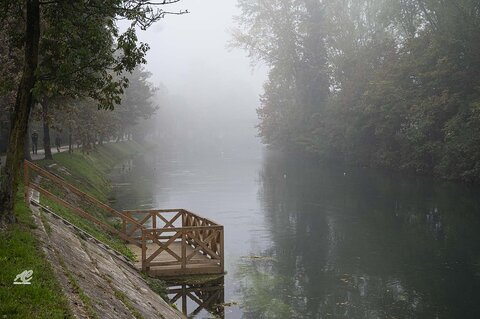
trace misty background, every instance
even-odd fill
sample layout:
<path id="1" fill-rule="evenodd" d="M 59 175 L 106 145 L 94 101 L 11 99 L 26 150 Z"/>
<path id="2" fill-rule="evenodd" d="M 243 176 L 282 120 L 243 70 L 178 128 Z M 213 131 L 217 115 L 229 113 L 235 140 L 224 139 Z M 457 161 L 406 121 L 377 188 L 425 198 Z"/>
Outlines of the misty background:
<path id="1" fill-rule="evenodd" d="M 259 97 L 262 91 L 262 85 L 266 78 L 266 68 L 260 64 L 253 66 L 245 52 L 239 49 L 230 49 L 231 31 L 235 24 L 234 17 L 239 14 L 235 0 L 214 0 L 200 1 L 186 0 L 168 6 L 167 10 L 174 12 L 187 9 L 190 13 L 179 16 L 170 15 L 146 31 L 138 31 L 139 40 L 150 45 L 145 69 L 152 73 L 149 81 L 158 88 L 155 101 L 159 108 L 153 121 L 157 125 L 154 129 L 160 138 L 163 146 L 184 147 L 193 152 L 210 152 L 224 156 L 236 150 L 247 151 L 257 151 L 261 148 L 256 127 L 258 122 L 256 110 L 259 106 Z"/>

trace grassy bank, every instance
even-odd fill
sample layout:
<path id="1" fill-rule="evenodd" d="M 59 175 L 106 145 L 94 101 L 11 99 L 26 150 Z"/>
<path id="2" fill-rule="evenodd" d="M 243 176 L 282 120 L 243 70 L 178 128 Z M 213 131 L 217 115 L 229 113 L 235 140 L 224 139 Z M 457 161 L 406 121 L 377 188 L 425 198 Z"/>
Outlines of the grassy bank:
<path id="1" fill-rule="evenodd" d="M 110 143 L 98 147 L 94 150 L 88 153 L 83 153 L 78 150 L 71 154 L 66 152 L 58 153 L 53 155 L 53 160 L 41 160 L 36 163 L 40 165 L 60 176 L 65 180 L 85 192 L 95 197 L 103 202 L 107 202 L 108 195 L 112 189 L 107 177 L 108 172 L 118 163 L 131 157 L 138 153 L 142 152 L 146 149 L 139 144 L 133 141 L 126 141 L 128 142 Z"/>
<path id="2" fill-rule="evenodd" d="M 15 212 L 19 222 L 11 226 L 5 231 L 0 232 L 0 318 L 73 318 L 64 295 L 49 263 L 45 258 L 38 241 L 32 230 L 36 228 L 31 212 L 23 200 L 23 186 L 17 194 Z M 14 285 L 13 282 L 16 276 L 25 270 L 33 270 L 31 285 Z"/>
<path id="3" fill-rule="evenodd" d="M 19 222 L 0 233 L 0 318 L 73 318 L 66 299 L 49 263 L 45 258 L 38 241 L 33 231 L 36 227 L 30 210 L 23 201 L 23 184 L 21 186 L 16 199 L 16 215 Z M 87 154 L 82 154 L 79 150 L 72 154 L 64 153 L 55 154 L 53 160 L 42 160 L 37 163 L 58 175 L 81 190 L 104 202 L 108 199 L 111 187 L 107 177 L 109 172 L 116 164 L 146 149 L 135 142 L 122 142 L 120 143 L 111 143 L 101 146 Z M 61 216 L 132 259 L 133 256 L 124 243 L 87 220 L 47 199 L 42 198 L 42 204 L 48 205 L 51 209 Z M 32 285 L 14 285 L 13 281 L 19 273 L 29 269 L 33 270 Z M 115 224 L 108 217 L 99 213 L 97 217 L 108 223 Z"/>
<path id="4" fill-rule="evenodd" d="M 79 151 L 72 154 L 64 153 L 55 154 L 52 160 L 45 160 L 36 162 L 78 188 L 105 203 L 107 202 L 111 187 L 107 177 L 109 171 L 117 164 L 126 159 L 131 157 L 140 152 L 144 151 L 144 147 L 132 141 L 127 142 L 111 143 L 96 147 L 97 149 L 86 154 Z M 42 205 L 48 206 L 55 212 L 72 223 L 123 254 L 128 258 L 133 260 L 134 256 L 124 243 L 117 237 L 106 232 L 97 225 L 66 208 L 46 198 L 41 199 Z M 118 228 L 118 221 L 113 219 L 102 211 L 89 207 L 88 212 L 95 215 L 95 217 L 106 223 Z"/>

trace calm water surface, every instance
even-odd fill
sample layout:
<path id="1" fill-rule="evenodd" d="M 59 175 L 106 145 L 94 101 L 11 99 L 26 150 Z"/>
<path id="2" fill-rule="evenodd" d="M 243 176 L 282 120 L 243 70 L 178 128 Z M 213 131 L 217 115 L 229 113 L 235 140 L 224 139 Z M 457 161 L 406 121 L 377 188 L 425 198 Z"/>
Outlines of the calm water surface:
<path id="1" fill-rule="evenodd" d="M 196 294 L 206 299 L 215 292 L 215 297 L 207 302 L 207 309 L 200 307 L 192 300 L 187 301 L 187 312 L 196 318 L 480 318 L 480 190 L 462 185 L 369 170 L 331 167 L 269 151 L 250 156 L 243 155 L 213 154 L 208 157 L 186 152 L 154 152 L 123 163 L 113 173 L 115 206 L 120 209 L 151 208 L 185 208 L 210 218 L 225 226 L 226 264 L 225 288 L 210 288 L 210 293 Z M 176 303 L 182 309 L 180 297 Z M 224 302 L 224 307 L 212 306 Z"/>

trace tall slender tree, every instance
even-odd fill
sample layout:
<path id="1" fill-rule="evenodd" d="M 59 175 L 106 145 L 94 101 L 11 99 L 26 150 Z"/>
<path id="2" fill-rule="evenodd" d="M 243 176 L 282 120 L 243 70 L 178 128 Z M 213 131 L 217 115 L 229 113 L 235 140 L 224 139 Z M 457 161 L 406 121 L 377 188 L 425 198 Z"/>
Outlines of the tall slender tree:
<path id="1" fill-rule="evenodd" d="M 22 73 L 22 77 L 19 85 L 11 120 L 11 127 L 7 151 L 7 157 L 5 167 L 3 171 L 0 189 L 0 228 L 7 223 L 11 223 L 15 221 L 15 217 L 13 213 L 14 203 L 14 196 L 18 187 L 19 172 L 24 153 L 25 138 L 27 131 L 30 111 L 34 102 L 33 91 L 36 80 L 35 74 L 38 63 L 38 53 L 40 34 L 40 7 L 39 0 L 26 0 L 26 21 L 24 59 L 24 67 Z"/>

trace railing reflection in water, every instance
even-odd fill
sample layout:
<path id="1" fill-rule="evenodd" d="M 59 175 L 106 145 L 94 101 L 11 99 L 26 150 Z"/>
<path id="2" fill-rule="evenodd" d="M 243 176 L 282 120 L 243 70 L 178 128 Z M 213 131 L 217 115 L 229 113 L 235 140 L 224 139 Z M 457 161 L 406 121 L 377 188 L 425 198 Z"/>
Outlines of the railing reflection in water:
<path id="1" fill-rule="evenodd" d="M 224 277 L 222 277 L 212 280 L 201 282 L 179 283 L 167 282 L 168 287 L 167 292 L 170 303 L 174 304 L 189 318 L 193 318 L 205 311 L 207 312 L 215 318 L 225 319 L 224 302 L 225 302 L 224 291 Z"/>

